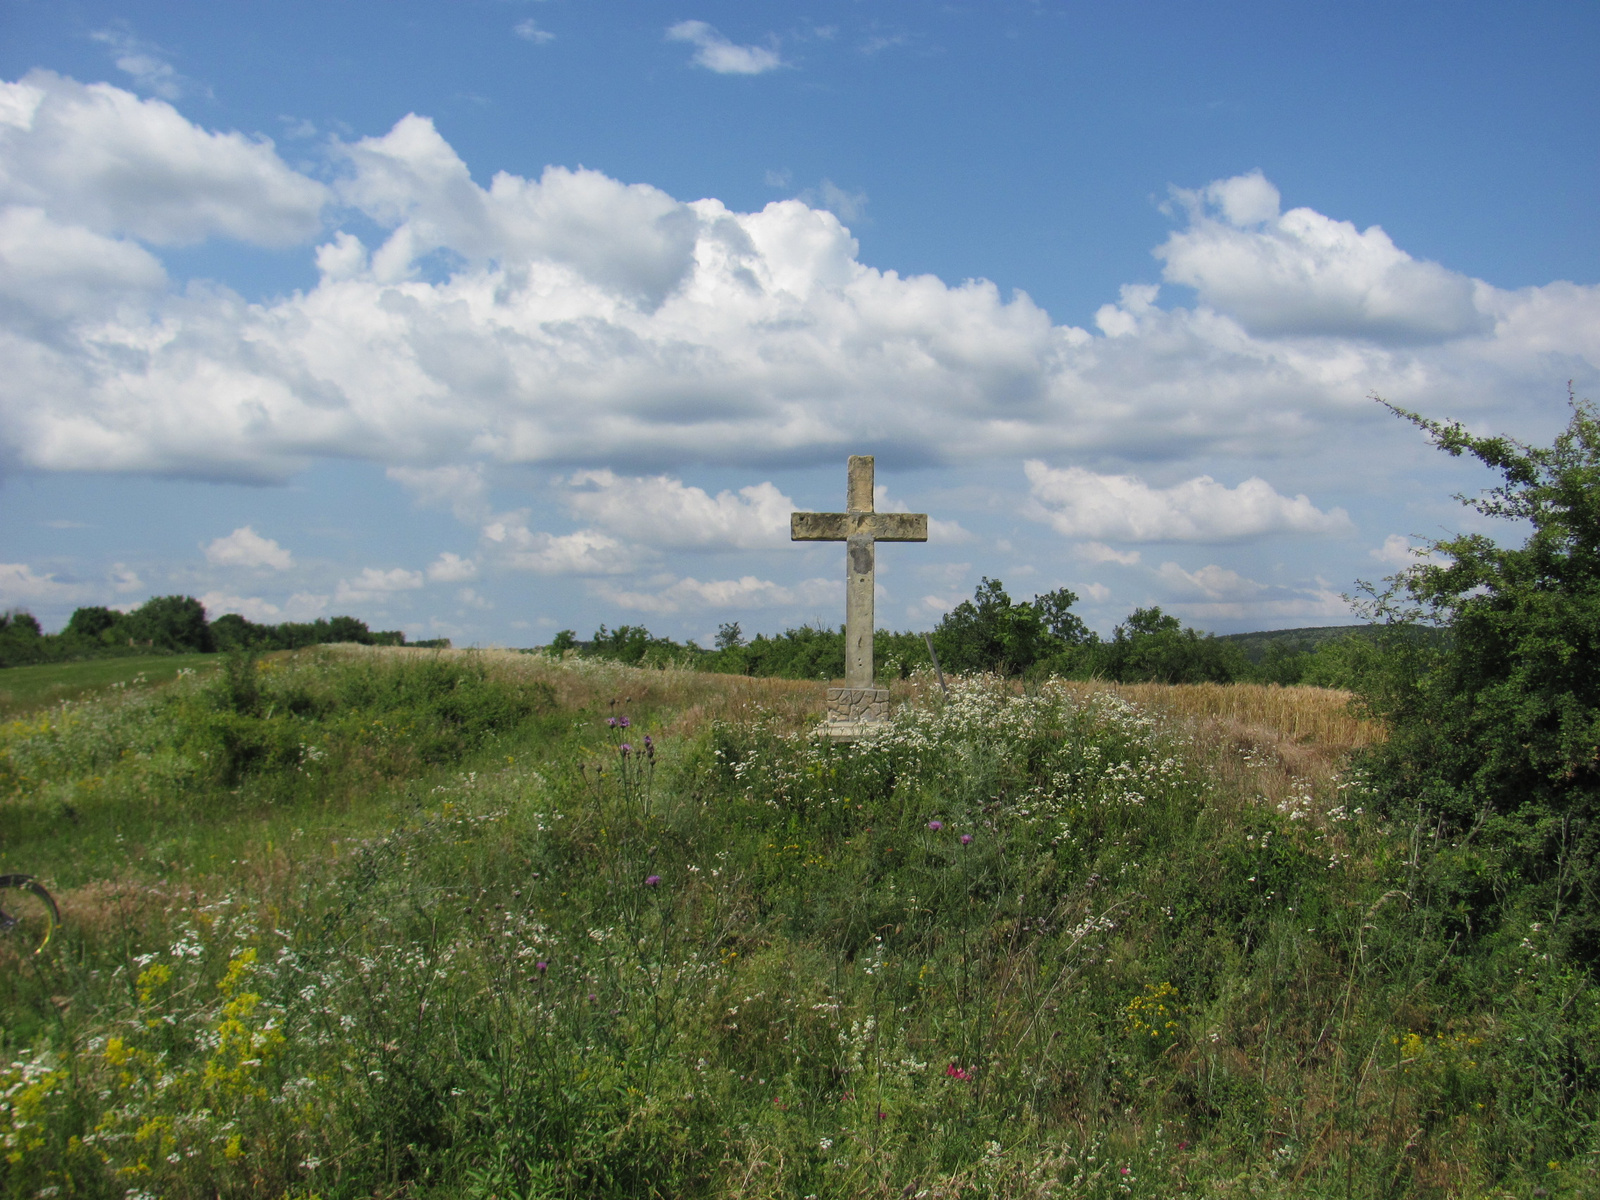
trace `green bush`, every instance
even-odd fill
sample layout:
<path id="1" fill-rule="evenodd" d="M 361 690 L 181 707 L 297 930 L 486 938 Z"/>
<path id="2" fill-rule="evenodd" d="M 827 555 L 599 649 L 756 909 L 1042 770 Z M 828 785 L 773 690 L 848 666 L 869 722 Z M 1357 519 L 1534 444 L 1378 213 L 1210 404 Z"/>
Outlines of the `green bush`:
<path id="1" fill-rule="evenodd" d="M 1526 522 L 1532 530 L 1520 545 L 1503 545 L 1480 533 L 1432 541 L 1428 555 L 1373 598 L 1373 611 L 1395 625 L 1381 669 L 1368 682 L 1372 706 L 1389 722 L 1390 738 L 1371 758 L 1390 812 L 1421 808 L 1441 821 L 1449 837 L 1470 839 L 1484 859 L 1481 869 L 1495 914 L 1532 913 L 1547 921 L 1562 949 L 1592 967 L 1600 966 L 1600 424 L 1590 403 L 1574 401 L 1570 423 L 1549 448 L 1530 447 L 1508 438 L 1473 435 L 1461 427 L 1393 408 L 1451 456 L 1469 455 L 1498 472 L 1505 482 L 1465 504 L 1484 516 Z M 1448 630 L 1446 642 L 1405 635 L 1417 624 Z M 1482 912 L 1473 933 L 1492 930 L 1497 918 Z"/>

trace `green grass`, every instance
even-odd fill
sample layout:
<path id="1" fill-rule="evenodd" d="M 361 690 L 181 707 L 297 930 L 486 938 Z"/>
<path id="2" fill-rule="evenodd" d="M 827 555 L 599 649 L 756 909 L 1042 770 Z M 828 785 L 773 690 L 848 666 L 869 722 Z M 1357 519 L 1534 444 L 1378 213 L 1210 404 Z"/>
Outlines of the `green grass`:
<path id="1" fill-rule="evenodd" d="M 0 742 L 0 846 L 61 884 L 67 925 L 47 953 L 0 974 L 0 1115 L 11 1194 L 192 1196 L 1379 1197 L 1593 1195 L 1600 992 L 1546 953 L 1541 914 L 1469 949 L 1430 870 L 1428 832 L 1365 811 L 1363 784 L 1308 746 L 1257 725 L 1159 720 L 1105 690 L 1054 684 L 1027 695 L 979 682 L 927 693 L 872 744 L 836 748 L 802 733 L 821 696 L 815 685 L 492 655 L 323 652 L 16 722 Z"/>
<path id="2" fill-rule="evenodd" d="M 183 655 L 144 655 L 98 659 L 76 662 L 23 666 L 0 669 L 0 720 L 9 720 L 29 712 L 65 701 L 79 700 L 109 688 L 134 689 L 154 688 L 171 682 L 185 671 L 209 671 L 218 663 L 217 655 L 187 654 Z"/>

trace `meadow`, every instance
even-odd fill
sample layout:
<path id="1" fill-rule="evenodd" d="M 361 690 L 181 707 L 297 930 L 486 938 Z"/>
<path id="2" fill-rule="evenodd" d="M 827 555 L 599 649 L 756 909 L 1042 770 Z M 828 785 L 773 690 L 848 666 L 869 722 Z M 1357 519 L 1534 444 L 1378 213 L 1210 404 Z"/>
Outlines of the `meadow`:
<path id="1" fill-rule="evenodd" d="M 1373 809 L 1357 756 L 1384 731 L 1322 688 L 953 680 L 947 695 L 923 672 L 895 685 L 895 718 L 868 742 L 835 747 L 815 734 L 824 685 L 510 653 L 336 647 L 221 662 L 214 672 L 17 710 L 0 732 L 0 871 L 36 872 L 59 894 L 65 924 L 41 954 L 0 939 L 0 1114 L 9 1194 L 50 1197 L 1047 1197 L 1578 1197 L 1599 1193 L 1600 989 L 1544 947 L 1540 919 L 1464 948 L 1455 894 L 1434 868 L 1439 826 Z"/>
<path id="2" fill-rule="evenodd" d="M 144 655 L 11 667 L 0 673 L 0 719 L 7 719 L 64 701 L 83 699 L 96 693 L 131 688 L 158 687 L 177 678 L 180 674 L 206 670 L 216 665 L 215 655 L 195 654 Z"/>

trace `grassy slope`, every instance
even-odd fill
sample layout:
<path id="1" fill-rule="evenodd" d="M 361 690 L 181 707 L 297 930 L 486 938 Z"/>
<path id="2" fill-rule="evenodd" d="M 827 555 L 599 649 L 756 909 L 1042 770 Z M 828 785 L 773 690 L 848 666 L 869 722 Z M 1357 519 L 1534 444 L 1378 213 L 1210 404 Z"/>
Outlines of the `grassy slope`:
<path id="1" fill-rule="evenodd" d="M 1513 945 L 1504 961 L 1464 955 L 1446 913 L 1428 904 L 1422 832 L 1359 813 L 1360 786 L 1338 775 L 1344 753 L 1378 734 L 1317 689 L 1121 688 L 1162 718 L 1152 723 L 1093 685 L 1070 685 L 1031 701 L 984 690 L 906 694 L 929 707 L 879 747 L 842 750 L 791 739 L 820 709 L 820 685 L 495 656 L 433 655 L 480 710 L 502 701 L 496 679 L 542 702 L 433 762 L 405 757 L 449 703 L 422 701 L 391 653 L 310 656 L 265 684 L 289 741 L 325 749 L 228 782 L 173 768 L 204 743 L 161 733 L 205 720 L 198 689 L 90 704 L 77 724 L 5 742 L 14 788 L 0 803 L 5 849 L 57 873 L 70 923 L 54 954 L 0 978 L 0 1050 L 25 1063 L 0 1083 L 13 1136 L 34 1147 L 10 1165 L 12 1190 L 122 1195 L 128 1181 L 170 1195 L 995 1195 L 1567 1195 L 1590 1195 L 1593 1089 L 1570 1064 L 1595 1026 L 1593 990 Z M 321 680 L 349 705 L 285 717 L 294 688 Z M 77 795 L 82 826 L 47 818 Z M 16 782 L 21 761 L 51 770 Z"/>
<path id="2" fill-rule="evenodd" d="M 208 670 L 217 665 L 215 655 L 190 654 L 186 655 L 144 655 L 15 667 L 0 669 L 0 720 L 10 720 L 31 711 L 65 701 L 79 700 L 109 688 L 145 688 L 170 683 L 182 672 Z"/>

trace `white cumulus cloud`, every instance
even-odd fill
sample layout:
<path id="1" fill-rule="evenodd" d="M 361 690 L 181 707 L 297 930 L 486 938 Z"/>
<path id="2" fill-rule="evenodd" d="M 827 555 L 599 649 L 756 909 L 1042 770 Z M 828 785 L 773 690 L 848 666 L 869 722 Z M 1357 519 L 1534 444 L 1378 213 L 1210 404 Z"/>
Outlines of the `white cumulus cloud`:
<path id="1" fill-rule="evenodd" d="M 564 499 L 574 514 L 628 540 L 657 548 L 736 549 L 769 548 L 789 542 L 789 515 L 798 507 L 769 481 L 714 496 L 669 476 L 624 477 L 607 470 L 577 472 L 566 481 L 572 489 Z"/>
<path id="2" fill-rule="evenodd" d="M 1399 534 L 1390 534 L 1385 539 L 1381 546 L 1368 551 L 1369 557 L 1386 564 L 1398 567 L 1407 567 L 1417 563 L 1417 553 L 1410 538 Z"/>
<path id="3" fill-rule="evenodd" d="M 0 202 L 40 207 L 58 222 L 80 225 L 101 234 L 130 236 L 161 245 L 186 245 L 217 235 L 271 246 L 298 243 L 316 231 L 327 192 L 322 184 L 293 170 L 278 157 L 270 139 L 207 131 L 189 121 L 163 99 L 143 99 L 109 84 L 83 84 L 46 71 L 34 71 L 17 83 L 0 81 Z"/>
<path id="4" fill-rule="evenodd" d="M 1492 289 L 1435 263 L 1416 260 L 1398 248 L 1380 226 L 1358 231 L 1352 223 L 1335 220 L 1302 206 L 1280 216 L 1278 191 L 1258 172 L 1177 194 L 1192 214 L 1189 228 L 1173 234 L 1155 253 L 1165 261 L 1165 279 L 1196 288 L 1203 303 L 1234 317 L 1256 336 L 1317 335 L 1422 343 L 1485 332 L 1493 322 L 1478 293 L 1486 300 Z"/>
<path id="5" fill-rule="evenodd" d="M 157 257 L 135 243 L 105 236 L 83 227 L 56 223 L 40 208 L 14 204 L 0 209 L 0 327 L 36 338 L 48 338 L 70 323 L 128 316 L 165 290 L 169 278 Z"/>
<path id="6" fill-rule="evenodd" d="M 293 565 L 291 553 L 274 540 L 260 536 L 249 525 L 235 529 L 231 534 L 215 539 L 203 548 L 207 562 L 217 565 L 286 570 Z"/>
<path id="7" fill-rule="evenodd" d="M 788 586 L 746 575 L 738 579 L 702 581 L 688 576 L 651 592 L 604 588 L 601 595 L 621 607 L 641 612 L 670 613 L 708 609 L 754 609 L 813 603 L 842 604 L 843 582 L 814 578 L 793 586 Z"/>
<path id="8" fill-rule="evenodd" d="M 0 608 L 38 604 L 60 604 L 82 600 L 90 591 L 85 585 L 58 580 L 53 573 L 38 573 L 29 564 L 15 563 L 0 563 Z"/>
<path id="9" fill-rule="evenodd" d="M 438 559 L 426 569 L 427 578 L 434 582 L 459 582 L 474 578 L 477 573 L 477 565 L 475 561 L 447 551 L 441 553 Z"/>
<path id="10" fill-rule="evenodd" d="M 329 148 L 342 172 L 337 198 L 360 213 L 361 230 L 322 228 L 327 188 L 283 164 L 267 141 L 205 131 L 162 101 L 36 72 L 0 92 L 0 459 L 24 469 L 120 471 L 247 481 L 284 480 L 320 457 L 376 461 L 421 497 L 480 527 L 491 520 L 481 471 L 506 464 L 626 468 L 639 479 L 691 463 L 762 470 L 827 462 L 866 444 L 927 464 L 1093 455 L 1105 459 L 1313 453 L 1369 407 L 1372 390 L 1470 419 L 1517 393 L 1600 370 L 1600 289 L 1568 282 L 1503 292 L 1412 260 L 1385 237 L 1300 208 L 1282 214 L 1269 180 L 1249 175 L 1198 189 L 1164 248 L 1169 279 L 1199 288 L 1198 307 L 1163 307 L 1155 285 L 1131 285 L 1096 315 L 1095 331 L 1056 324 L 1026 296 L 978 279 L 957 285 L 863 265 L 854 239 L 833 213 L 790 199 L 747 213 L 584 170 L 548 167 L 535 179 L 499 172 L 484 187 L 426 117 L 404 116 L 388 133 Z M 301 242 L 322 273 L 315 287 L 253 305 L 217 285 L 172 286 L 149 247 L 214 236 Z M 1268 527 L 1302 532 L 1335 515 L 1264 493 Z"/>
<path id="11" fill-rule="evenodd" d="M 1241 540 L 1276 533 L 1329 534 L 1353 528 L 1344 509 L 1320 510 L 1303 494 L 1291 498 L 1281 495 L 1265 480 L 1251 477 L 1232 489 L 1204 475 L 1164 489 L 1154 488 L 1132 475 L 1099 475 L 1081 467 L 1052 468 L 1037 459 L 1024 463 L 1033 502 L 1028 513 L 1069 537 L 1128 542 L 1220 542 Z"/>
<path id="12" fill-rule="evenodd" d="M 688 42 L 696 47 L 694 63 L 718 74 L 756 75 L 783 66 L 783 61 L 775 49 L 733 43 L 706 22 L 699 20 L 685 20 L 670 27 L 666 34 L 670 40 Z"/>
<path id="13" fill-rule="evenodd" d="M 483 527 L 483 545 L 498 561 L 509 567 L 549 575 L 600 575 L 625 573 L 638 567 L 645 556 L 605 533 L 593 530 L 580 530 L 563 536 L 528 529 L 526 513 L 503 514 Z"/>
<path id="14" fill-rule="evenodd" d="M 333 602 L 340 605 L 369 602 L 395 593 L 421 588 L 424 583 L 424 572 L 397 568 L 386 570 L 369 567 L 363 569 L 360 575 L 352 580 L 341 580 L 336 589 Z"/>
<path id="15" fill-rule="evenodd" d="M 1159 567 L 1158 576 L 1181 595 L 1187 593 L 1215 600 L 1239 600 L 1254 596 L 1265 590 L 1265 585 L 1247 578 L 1232 570 L 1213 564 L 1204 566 L 1193 572 L 1186 571 L 1176 562 L 1166 562 Z"/>

